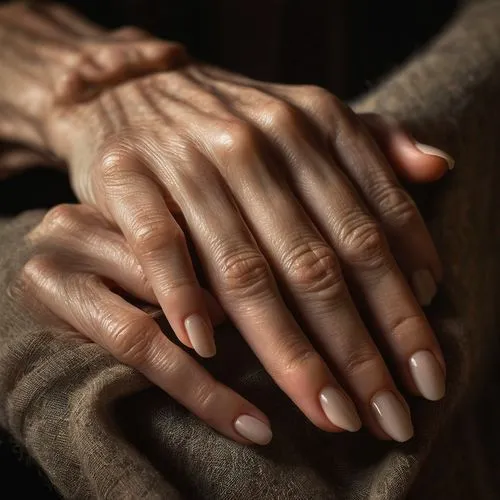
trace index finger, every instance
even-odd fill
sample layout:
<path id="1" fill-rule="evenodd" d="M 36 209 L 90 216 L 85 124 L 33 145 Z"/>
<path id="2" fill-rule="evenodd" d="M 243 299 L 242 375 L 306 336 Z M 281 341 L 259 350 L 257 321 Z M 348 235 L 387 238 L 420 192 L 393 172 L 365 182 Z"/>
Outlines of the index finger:
<path id="1" fill-rule="evenodd" d="M 95 276 L 83 273 L 68 272 L 49 259 L 39 258 L 31 261 L 25 271 L 33 285 L 32 289 L 38 299 L 56 315 L 100 345 L 121 362 L 138 370 L 177 401 L 220 433 L 234 440 L 245 444 L 254 443 L 264 445 L 271 440 L 272 434 L 267 417 L 253 405 L 228 387 L 218 382 L 190 356 L 166 337 L 153 319 L 111 291 Z M 71 300 L 61 300 L 60 289 L 66 291 Z"/>

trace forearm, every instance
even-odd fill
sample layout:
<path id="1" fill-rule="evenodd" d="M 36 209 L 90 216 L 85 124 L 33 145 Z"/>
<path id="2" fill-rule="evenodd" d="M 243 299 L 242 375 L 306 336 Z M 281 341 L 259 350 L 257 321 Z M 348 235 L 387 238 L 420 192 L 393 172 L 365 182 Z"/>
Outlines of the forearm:
<path id="1" fill-rule="evenodd" d="M 14 2 L 0 8 L 0 66 L 3 70 L 0 74 L 0 172 L 6 173 L 6 165 L 10 165 L 11 169 L 26 162 L 26 151 L 50 155 L 57 147 L 47 127 L 57 108 L 87 99 L 103 89 L 137 76 L 173 68 L 187 61 L 187 55 L 182 46 L 176 43 L 157 39 L 146 33 L 134 28 L 129 28 L 108 32 L 92 24 L 67 8 L 52 2 Z M 14 146 L 5 148 L 5 143 Z"/>
<path id="2" fill-rule="evenodd" d="M 465 149 L 468 157 L 474 149 L 478 163 L 488 149 L 492 155 L 498 140 L 500 115 L 500 0 L 469 0 L 444 32 L 425 50 L 412 59 L 408 64 L 396 71 L 379 86 L 356 103 L 355 108 L 359 111 L 372 111 L 392 115 L 407 125 L 420 140 L 441 147 L 455 157 L 459 163 Z"/>
<path id="3" fill-rule="evenodd" d="M 98 35 L 101 30 L 52 2 L 34 4 L 15 2 L 0 7 L 0 66 L 3 70 L 0 74 L 0 141 L 5 142 L 21 143 L 42 150 L 48 147 L 44 132 L 44 121 L 54 98 L 60 78 L 68 72 L 81 56 L 80 42 L 83 37 Z"/>

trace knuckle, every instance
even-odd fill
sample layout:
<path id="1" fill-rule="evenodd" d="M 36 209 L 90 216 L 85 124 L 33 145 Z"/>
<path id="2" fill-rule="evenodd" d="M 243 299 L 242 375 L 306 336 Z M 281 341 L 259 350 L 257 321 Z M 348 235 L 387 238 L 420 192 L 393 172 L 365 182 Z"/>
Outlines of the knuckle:
<path id="1" fill-rule="evenodd" d="M 54 272 L 55 265 L 51 258 L 45 255 L 34 255 L 25 263 L 21 270 L 19 277 L 19 282 L 22 283 L 25 288 L 29 288 L 31 286 L 39 284 Z"/>
<path id="2" fill-rule="evenodd" d="M 216 382 L 213 380 L 208 380 L 194 388 L 193 399 L 197 414 L 205 421 L 209 421 L 214 418 L 220 413 L 220 409 L 218 403 Z"/>
<path id="3" fill-rule="evenodd" d="M 148 217 L 142 217 L 135 221 L 132 231 L 135 250 L 143 257 L 146 258 L 168 247 L 173 247 L 185 244 L 185 237 L 181 229 L 174 225 L 169 224 L 163 219 Z"/>
<path id="4" fill-rule="evenodd" d="M 129 40 L 134 41 L 141 40 L 146 38 L 150 38 L 152 36 L 148 32 L 142 29 L 135 26 L 131 26 L 127 25 L 120 28 L 114 31 L 115 36 L 124 40 Z"/>
<path id="5" fill-rule="evenodd" d="M 149 360 L 154 337 L 156 333 L 154 320 L 146 316 L 138 316 L 134 318 L 127 318 L 127 320 L 117 324 L 110 328 L 110 341 L 112 350 L 121 361 L 128 365 L 136 367 L 141 367 Z"/>
<path id="6" fill-rule="evenodd" d="M 232 294 L 237 293 L 247 296 L 255 295 L 269 288 L 269 273 L 267 263 L 262 255 L 257 251 L 253 249 L 246 250 L 240 250 L 237 252 L 229 253 L 221 259 L 219 267 L 221 276 L 221 284 L 223 292 L 227 292 Z"/>
<path id="7" fill-rule="evenodd" d="M 296 110 L 292 106 L 285 102 L 280 100 L 275 100 L 265 106 L 264 111 L 263 121 L 269 128 L 280 131 L 293 128 L 298 129 L 299 127 L 299 116 Z"/>
<path id="8" fill-rule="evenodd" d="M 320 244 L 302 243 L 294 248 L 286 257 L 284 261 L 284 269 L 288 272 L 289 279 L 293 286 L 304 292 L 322 292 L 336 290 L 340 291 L 343 286 L 343 281 L 339 265 L 333 250 L 326 245 Z"/>
<path id="9" fill-rule="evenodd" d="M 330 113 L 339 113 L 344 110 L 344 106 L 341 100 L 324 88 L 314 85 L 302 86 L 302 89 L 305 101 L 312 107 L 320 112 L 328 111 Z"/>
<path id="10" fill-rule="evenodd" d="M 345 256 L 349 262 L 357 264 L 367 264 L 375 268 L 381 266 L 384 261 L 386 247 L 385 238 L 375 220 L 368 216 L 358 216 L 354 217 L 347 217 L 339 231 L 339 240 Z"/>
<path id="11" fill-rule="evenodd" d="M 106 185 L 109 183 L 114 184 L 117 180 L 122 178 L 121 174 L 123 161 L 126 157 L 126 154 L 118 146 L 114 145 L 108 145 L 101 153 L 99 161 L 102 178 Z"/>
<path id="12" fill-rule="evenodd" d="M 254 153 L 257 147 L 257 134 L 255 129 L 248 123 L 242 120 L 235 119 L 224 124 L 216 138 L 216 152 L 220 154 L 224 158 L 235 155 L 241 158 L 247 158 Z"/>
<path id="13" fill-rule="evenodd" d="M 133 182 L 137 179 L 137 171 L 133 169 L 136 164 L 137 157 L 134 152 L 137 145 L 140 144 L 141 139 L 138 135 L 130 133 L 123 133 L 119 137 L 113 136 L 109 138 L 98 154 L 96 167 L 93 171 L 97 181 L 102 187 L 106 194 L 111 195 L 118 189 L 120 190 L 116 195 L 123 195 L 122 188 L 129 188 Z"/>
<path id="14" fill-rule="evenodd" d="M 176 65 L 187 59 L 188 55 L 185 46 L 177 42 L 170 42 L 168 43 L 161 40 L 148 42 L 148 45 L 142 48 L 142 53 L 148 60 L 162 62 L 168 67 L 173 63 Z"/>
<path id="15" fill-rule="evenodd" d="M 312 370 L 313 366 L 323 366 L 323 362 L 320 356 L 309 343 L 300 338 L 294 337 L 288 337 L 283 347 L 283 358 L 285 361 L 276 376 L 280 377 L 285 377 L 303 373 L 306 370 Z"/>
<path id="16" fill-rule="evenodd" d="M 392 226 L 399 227 L 405 227 L 418 219 L 418 213 L 415 205 L 411 198 L 401 186 L 391 185 L 378 190 L 374 197 L 376 203 L 378 207 L 382 218 Z"/>
<path id="17" fill-rule="evenodd" d="M 60 204 L 50 209 L 43 218 L 42 225 L 44 228 L 44 232 L 53 233 L 51 232 L 63 230 L 65 232 L 78 230 L 79 220 L 77 216 L 77 211 L 74 205 L 68 204 Z"/>
<path id="18" fill-rule="evenodd" d="M 24 300 L 28 298 L 38 298 L 40 291 L 46 288 L 47 282 L 54 274 L 57 268 L 52 258 L 45 254 L 35 254 L 23 265 L 17 274 L 8 285 L 7 290 L 8 296 L 12 299 L 19 299 Z"/>
<path id="19" fill-rule="evenodd" d="M 370 376 L 370 374 L 374 374 L 377 370 L 381 370 L 381 359 L 373 349 L 366 347 L 368 348 L 358 348 L 349 352 L 343 364 L 343 368 L 346 377 L 353 377 L 353 378 Z"/>

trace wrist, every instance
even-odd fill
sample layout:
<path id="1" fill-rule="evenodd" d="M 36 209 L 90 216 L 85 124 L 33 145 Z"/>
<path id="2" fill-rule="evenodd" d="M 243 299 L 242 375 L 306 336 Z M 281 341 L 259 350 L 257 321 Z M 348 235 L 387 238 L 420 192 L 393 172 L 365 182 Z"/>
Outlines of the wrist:
<path id="1" fill-rule="evenodd" d="M 80 40 L 78 44 L 78 52 L 62 73 L 54 88 L 53 104 L 57 107 L 80 102 L 88 100 L 103 91 L 131 79 L 156 72 L 174 69 L 188 61 L 188 56 L 184 46 L 178 43 L 158 39 L 138 28 L 132 27 L 124 27 L 95 38 Z"/>
<path id="2" fill-rule="evenodd" d="M 19 141 L 54 152 L 51 142 L 49 124 L 60 109 L 89 99 L 103 90 L 132 78 L 183 64 L 188 58 L 182 45 L 153 38 L 149 34 L 135 28 L 125 28 L 112 32 L 108 32 L 84 20 L 68 9 L 55 3 L 48 2 L 39 4 L 14 3 L 0 8 L 0 66 L 2 70 L 0 77 L 0 117 L 5 114 L 4 109 L 16 110 L 8 114 L 17 118 L 0 125 L 0 140 Z M 14 134 L 5 136 L 5 129 Z M 75 34 L 74 26 L 78 26 L 78 35 Z"/>
<path id="3" fill-rule="evenodd" d="M 81 40 L 70 27 L 76 16 L 69 11 L 51 2 L 42 3 L 14 2 L 0 7 L 0 66 L 3 70 L 0 74 L 0 140 L 24 143 L 37 148 L 45 148 L 44 127 L 44 119 L 54 99 L 56 85 L 60 75 L 65 73 L 79 57 Z M 86 30 L 82 26 L 81 37 L 96 36 L 105 32 L 89 24 Z"/>

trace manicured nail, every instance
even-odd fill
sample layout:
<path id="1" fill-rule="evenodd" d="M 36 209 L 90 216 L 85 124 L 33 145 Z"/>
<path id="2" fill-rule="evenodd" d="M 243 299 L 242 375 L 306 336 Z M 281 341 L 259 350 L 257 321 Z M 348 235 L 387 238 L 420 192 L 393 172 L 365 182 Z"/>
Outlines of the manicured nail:
<path id="1" fill-rule="evenodd" d="M 410 370 L 414 381 L 417 388 L 423 397 L 434 402 L 441 399 L 445 396 L 445 377 L 442 369 L 434 355 L 429 351 L 422 350 L 414 354 L 410 359 Z"/>
<path id="2" fill-rule="evenodd" d="M 413 428 L 410 415 L 406 409 L 393 392 L 386 391 L 377 394 L 372 401 L 372 406 L 376 417 L 382 429 L 394 440 L 400 442 L 404 442 L 410 439 L 413 435 Z"/>
<path id="3" fill-rule="evenodd" d="M 332 387 L 325 387 L 320 394 L 320 403 L 325 414 L 331 423 L 342 429 L 352 432 L 358 431 L 361 428 L 362 424 L 353 402 L 336 389 Z"/>
<path id="4" fill-rule="evenodd" d="M 249 415 L 242 415 L 237 418 L 234 424 L 235 429 L 240 435 L 256 444 L 265 445 L 271 441 L 272 437 L 272 432 L 269 426 L 261 420 Z"/>
<path id="5" fill-rule="evenodd" d="M 418 301 L 421 306 L 429 306 L 437 292 L 437 286 L 435 281 L 432 275 L 429 270 L 423 269 L 425 270 L 419 270 L 413 273 L 411 281 L 412 288 Z"/>
<path id="6" fill-rule="evenodd" d="M 203 318 L 199 314 L 194 314 L 187 318 L 184 323 L 187 334 L 194 349 L 201 357 L 208 358 L 214 356 L 216 352 L 216 350 L 213 333 Z"/>
<path id="7" fill-rule="evenodd" d="M 444 159 L 447 162 L 449 171 L 453 169 L 455 165 L 455 161 L 450 155 L 439 149 L 429 145 L 416 142 L 415 147 L 423 153 L 428 155 L 437 156 Z"/>

